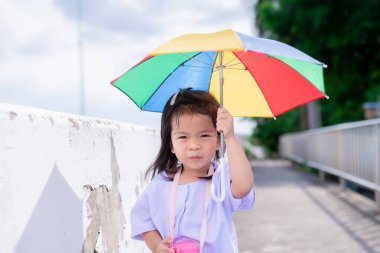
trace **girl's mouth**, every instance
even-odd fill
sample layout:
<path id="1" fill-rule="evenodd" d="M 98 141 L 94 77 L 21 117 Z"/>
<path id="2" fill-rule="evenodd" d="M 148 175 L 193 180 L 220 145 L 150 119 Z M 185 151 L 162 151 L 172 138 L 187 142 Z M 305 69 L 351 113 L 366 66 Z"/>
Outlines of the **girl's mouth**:
<path id="1" fill-rule="evenodd" d="M 190 156 L 189 159 L 192 160 L 198 160 L 202 157 L 200 156 Z"/>

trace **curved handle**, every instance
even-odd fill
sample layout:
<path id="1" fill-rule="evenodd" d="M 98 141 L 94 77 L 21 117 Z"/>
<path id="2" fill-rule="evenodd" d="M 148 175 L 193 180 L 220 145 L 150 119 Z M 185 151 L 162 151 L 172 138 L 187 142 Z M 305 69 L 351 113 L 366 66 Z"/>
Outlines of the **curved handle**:
<path id="1" fill-rule="evenodd" d="M 216 194 L 216 190 L 215 185 L 213 182 L 211 185 L 211 189 L 210 187 L 212 199 L 217 202 L 222 202 L 225 198 L 225 166 L 224 157 L 221 157 L 220 162 L 219 175 L 220 173 L 220 196 L 217 196 Z"/>
<path id="2" fill-rule="evenodd" d="M 219 171 L 220 175 L 220 197 L 216 196 L 216 192 L 215 185 L 213 182 L 211 185 L 211 195 L 213 200 L 217 202 L 222 202 L 225 198 L 225 164 L 224 157 L 225 145 L 223 132 L 221 132 L 220 137 L 220 141 L 221 147 L 220 151 L 221 155 L 220 163 L 220 167 Z M 220 107 L 223 107 L 223 86 L 224 82 L 223 65 L 223 52 L 219 52 L 219 68 L 218 66 L 219 74 L 219 79 L 220 101 Z"/>

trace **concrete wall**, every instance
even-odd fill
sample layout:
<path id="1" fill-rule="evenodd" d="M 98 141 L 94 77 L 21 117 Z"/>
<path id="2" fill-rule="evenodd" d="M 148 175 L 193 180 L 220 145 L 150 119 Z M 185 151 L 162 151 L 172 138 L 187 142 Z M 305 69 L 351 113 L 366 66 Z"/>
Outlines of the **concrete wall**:
<path id="1" fill-rule="evenodd" d="M 4 104 L 0 105 L 0 252 L 38 253 L 51 252 L 94 252 L 94 248 L 99 252 L 148 252 L 143 243 L 139 243 L 129 239 L 130 227 L 129 213 L 136 199 L 145 186 L 144 171 L 153 160 L 159 147 L 159 130 L 112 121 L 71 115 Z"/>

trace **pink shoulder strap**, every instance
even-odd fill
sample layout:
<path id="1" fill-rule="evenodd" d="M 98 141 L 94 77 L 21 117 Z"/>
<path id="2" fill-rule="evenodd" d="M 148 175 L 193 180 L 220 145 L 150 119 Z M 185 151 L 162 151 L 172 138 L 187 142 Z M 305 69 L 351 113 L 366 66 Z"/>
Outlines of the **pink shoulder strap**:
<path id="1" fill-rule="evenodd" d="M 180 168 L 175 175 L 172 186 L 170 196 L 169 210 L 170 226 L 170 234 L 174 242 L 175 215 L 175 206 L 177 190 L 181 172 Z M 207 212 L 210 200 L 210 194 L 211 180 L 207 180 L 205 188 L 204 209 L 204 214 L 201 225 L 200 234 L 200 251 L 201 253 L 205 242 L 207 230 Z M 211 164 L 208 172 L 208 176 L 212 176 L 214 171 L 214 169 L 213 164 Z"/>

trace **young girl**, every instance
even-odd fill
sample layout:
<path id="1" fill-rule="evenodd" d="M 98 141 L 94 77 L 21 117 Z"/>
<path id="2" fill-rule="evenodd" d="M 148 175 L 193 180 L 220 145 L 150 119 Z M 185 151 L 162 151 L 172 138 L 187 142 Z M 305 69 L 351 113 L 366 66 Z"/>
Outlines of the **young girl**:
<path id="1" fill-rule="evenodd" d="M 188 89 L 184 89 L 174 95 L 168 100 L 163 111 L 161 122 L 161 147 L 155 161 L 147 171 L 146 175 L 152 173 L 152 181 L 138 199 L 131 213 L 132 238 L 144 241 L 153 253 L 169 253 L 182 244 L 187 245 L 197 245 L 198 252 L 207 253 L 238 253 L 236 233 L 232 217 L 233 212 L 239 210 L 249 210 L 253 205 L 255 201 L 254 181 L 252 169 L 248 160 L 234 133 L 233 118 L 227 110 L 219 107 L 218 103 L 213 96 L 206 92 Z M 226 163 L 226 196 L 223 202 L 216 202 L 209 198 L 211 180 L 219 190 L 220 184 L 217 172 L 220 146 L 219 135 L 222 131 L 224 135 L 228 159 Z"/>

